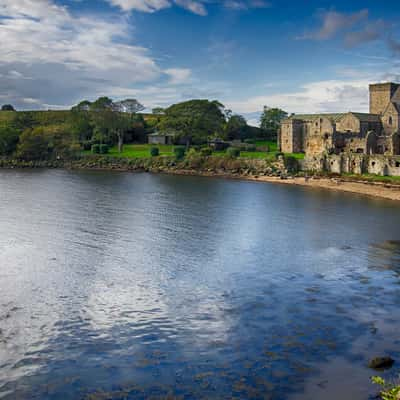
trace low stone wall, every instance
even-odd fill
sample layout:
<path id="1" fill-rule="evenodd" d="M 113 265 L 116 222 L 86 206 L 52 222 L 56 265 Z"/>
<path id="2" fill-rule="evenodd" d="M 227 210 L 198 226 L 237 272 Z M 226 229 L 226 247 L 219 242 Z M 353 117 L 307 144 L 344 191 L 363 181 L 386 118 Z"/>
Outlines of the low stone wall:
<path id="1" fill-rule="evenodd" d="M 345 173 L 360 174 L 367 173 L 385 176 L 400 176 L 400 156 L 373 155 L 369 155 L 353 153 L 347 154 L 333 155 L 322 155 L 318 157 L 309 157 L 305 159 L 302 165 L 302 169 L 308 171 L 323 171 L 331 173 L 341 174 Z"/>

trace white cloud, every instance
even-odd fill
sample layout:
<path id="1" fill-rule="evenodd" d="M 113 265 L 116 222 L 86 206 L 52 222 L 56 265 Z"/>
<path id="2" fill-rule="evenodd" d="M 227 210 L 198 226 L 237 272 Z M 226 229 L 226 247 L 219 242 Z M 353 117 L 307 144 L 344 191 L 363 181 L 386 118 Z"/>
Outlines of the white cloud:
<path id="1" fill-rule="evenodd" d="M 176 4 L 192 12 L 193 13 L 203 16 L 207 15 L 207 11 L 204 5 L 200 1 L 190 0 L 174 0 Z"/>
<path id="2" fill-rule="evenodd" d="M 172 68 L 164 70 L 165 73 L 170 76 L 169 84 L 176 85 L 185 84 L 189 82 L 190 82 L 191 75 L 191 71 L 190 69 L 180 68 Z"/>
<path id="3" fill-rule="evenodd" d="M 163 9 L 168 8 L 172 6 L 172 2 L 181 7 L 186 9 L 191 12 L 202 16 L 207 15 L 207 11 L 204 5 L 201 1 L 191 0 L 107 0 L 111 5 L 116 6 L 120 8 L 124 11 L 130 11 L 134 10 L 151 13 Z"/>
<path id="4" fill-rule="evenodd" d="M 321 20 L 321 26 L 317 30 L 310 32 L 306 33 L 298 39 L 304 39 L 325 40 L 333 38 L 337 34 L 347 30 L 351 28 L 356 24 L 361 21 L 366 21 L 368 18 L 368 9 L 364 9 L 354 13 L 342 13 L 335 11 L 325 11 L 320 13 L 319 17 Z"/>
<path id="5" fill-rule="evenodd" d="M 160 66 L 156 63 L 147 49 L 131 44 L 130 27 L 124 17 L 107 20 L 96 17 L 72 15 L 66 7 L 57 5 L 50 0 L 0 0 L 0 92 L 4 98 L 21 108 L 29 108 L 33 105 L 45 107 L 49 104 L 58 105 L 70 105 L 86 97 L 92 98 L 104 94 L 115 98 L 114 88 L 126 88 L 126 92 L 135 85 L 155 82 L 168 73 L 172 84 L 178 84 L 190 78 L 190 70 L 172 67 L 164 72 Z"/>
<path id="6" fill-rule="evenodd" d="M 281 108 L 291 113 L 304 113 L 331 112 L 364 111 L 368 111 L 368 86 L 371 81 L 370 79 L 361 80 L 331 80 L 314 82 L 304 85 L 297 91 L 286 93 L 273 94 L 265 96 L 257 96 L 239 101 L 227 101 L 226 105 L 237 112 L 247 114 L 262 110 L 264 105 Z"/>
<path id="7" fill-rule="evenodd" d="M 111 3 L 109 4 L 120 7 L 122 10 L 127 11 L 136 10 L 144 12 L 153 12 L 172 6 L 168 0 L 107 0 Z"/>

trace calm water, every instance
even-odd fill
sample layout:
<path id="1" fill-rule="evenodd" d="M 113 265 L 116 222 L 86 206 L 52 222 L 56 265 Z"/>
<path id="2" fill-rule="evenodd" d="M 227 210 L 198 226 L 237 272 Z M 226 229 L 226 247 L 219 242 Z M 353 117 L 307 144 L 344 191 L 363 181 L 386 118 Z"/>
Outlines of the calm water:
<path id="1" fill-rule="evenodd" d="M 0 171 L 0 399 L 202 399 L 365 399 L 376 393 L 369 383 L 371 372 L 365 365 L 371 356 L 389 353 L 399 364 L 383 375 L 394 376 L 400 371 L 400 206 L 395 203 L 353 195 L 275 185 L 214 179 L 143 174 L 51 171 Z"/>

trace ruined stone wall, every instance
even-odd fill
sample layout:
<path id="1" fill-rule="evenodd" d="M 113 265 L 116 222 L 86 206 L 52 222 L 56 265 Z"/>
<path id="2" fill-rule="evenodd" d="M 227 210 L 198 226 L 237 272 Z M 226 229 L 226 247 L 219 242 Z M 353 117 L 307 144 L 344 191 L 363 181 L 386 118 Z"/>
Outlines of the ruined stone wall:
<path id="1" fill-rule="evenodd" d="M 333 155 L 329 155 L 317 157 L 307 157 L 302 164 L 303 169 L 309 171 L 324 171 L 332 173 L 341 174 L 345 173 L 360 174 L 367 173 L 385 176 L 400 176 L 400 157 L 393 156 L 377 155 L 347 154 Z"/>
<path id="2" fill-rule="evenodd" d="M 328 151 L 333 148 L 333 138 L 336 130 L 334 125 L 329 119 L 325 118 L 319 118 L 312 121 L 307 121 L 304 125 L 304 135 L 305 139 L 304 148 L 306 153 L 310 155 L 317 155 Z"/>
<path id="3" fill-rule="evenodd" d="M 280 139 L 280 148 L 282 152 L 287 153 L 298 153 L 303 151 L 303 125 L 301 121 L 295 120 L 288 120 L 283 122 L 281 126 Z"/>
<path id="4" fill-rule="evenodd" d="M 400 124 L 400 116 L 397 110 L 394 105 L 390 103 L 382 117 L 382 121 L 383 127 L 385 134 L 390 134 L 391 135 L 399 130 Z"/>
<path id="5" fill-rule="evenodd" d="M 336 126 L 336 130 L 339 132 L 348 132 L 359 133 L 361 129 L 360 122 L 358 118 L 351 114 L 346 114 L 341 120 L 337 122 Z"/>

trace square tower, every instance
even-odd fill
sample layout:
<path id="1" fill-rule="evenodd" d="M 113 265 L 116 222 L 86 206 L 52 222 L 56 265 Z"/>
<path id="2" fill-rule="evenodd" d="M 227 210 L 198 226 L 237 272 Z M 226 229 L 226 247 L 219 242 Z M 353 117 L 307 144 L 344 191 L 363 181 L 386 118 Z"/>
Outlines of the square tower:
<path id="1" fill-rule="evenodd" d="M 389 82 L 385 83 L 373 84 L 369 85 L 370 99 L 370 114 L 377 114 L 382 115 L 391 100 L 393 96 L 396 91 L 400 86 L 399 84 Z"/>

